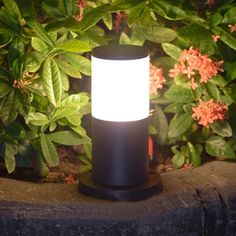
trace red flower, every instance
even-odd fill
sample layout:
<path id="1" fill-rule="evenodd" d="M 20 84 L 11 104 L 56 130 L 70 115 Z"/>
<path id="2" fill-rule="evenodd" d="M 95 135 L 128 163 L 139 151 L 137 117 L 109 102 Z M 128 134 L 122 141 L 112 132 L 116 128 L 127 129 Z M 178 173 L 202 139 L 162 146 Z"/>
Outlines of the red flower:
<path id="1" fill-rule="evenodd" d="M 150 94 L 152 95 L 157 93 L 157 89 L 159 88 L 162 89 L 163 87 L 163 83 L 166 81 L 163 75 L 163 71 L 162 68 L 158 68 L 150 63 Z"/>
<path id="2" fill-rule="evenodd" d="M 211 124 L 215 121 L 217 120 L 221 120 L 225 119 L 226 113 L 228 111 L 228 107 L 223 103 L 218 103 L 214 101 L 212 99 L 206 102 L 200 99 L 200 103 L 197 107 L 193 107 L 192 109 L 193 111 L 192 118 L 199 121 L 198 122 L 199 124 L 204 126 L 207 128 L 209 128 L 209 124 Z"/>
<path id="3" fill-rule="evenodd" d="M 149 140 L 148 141 L 149 147 L 148 152 L 151 159 L 153 158 L 153 153 L 154 155 L 153 148 L 153 141 L 151 137 L 149 135 Z"/>

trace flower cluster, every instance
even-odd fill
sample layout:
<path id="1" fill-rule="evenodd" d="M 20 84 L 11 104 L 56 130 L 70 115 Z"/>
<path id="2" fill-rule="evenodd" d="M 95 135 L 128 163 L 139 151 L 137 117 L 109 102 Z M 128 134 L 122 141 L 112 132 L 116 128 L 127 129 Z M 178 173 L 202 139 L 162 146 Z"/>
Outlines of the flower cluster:
<path id="1" fill-rule="evenodd" d="M 197 84 L 195 80 L 195 76 L 200 76 L 200 83 L 207 83 L 208 80 L 214 76 L 217 75 L 218 71 L 219 71 L 223 72 L 223 68 L 221 66 L 223 62 L 224 61 L 216 62 L 212 61 L 212 59 L 207 55 L 202 55 L 198 49 L 193 49 L 192 47 L 188 50 L 183 50 L 178 60 L 181 64 L 175 64 L 174 69 L 169 70 L 169 76 L 175 78 L 180 74 L 183 74 L 188 76 L 186 77 L 190 80 L 191 86 L 193 90 L 197 87 Z"/>
<path id="2" fill-rule="evenodd" d="M 166 81 L 163 75 L 163 72 L 162 68 L 158 68 L 150 63 L 150 93 L 151 95 L 155 95 L 157 93 L 157 89 L 159 88 L 162 89 L 163 87 L 163 83 Z"/>
<path id="3" fill-rule="evenodd" d="M 83 18 L 84 9 L 87 5 L 87 1 L 85 0 L 77 0 L 76 3 L 76 5 L 80 10 L 79 14 L 77 14 L 73 16 L 76 21 L 80 22 Z"/>
<path id="4" fill-rule="evenodd" d="M 228 107 L 223 103 L 218 103 L 212 99 L 208 101 L 206 101 L 200 100 L 200 104 L 196 107 L 193 107 L 192 109 L 193 111 L 192 118 L 199 121 L 198 122 L 199 124 L 204 126 L 207 128 L 209 128 L 209 124 L 211 124 L 215 121 L 217 120 L 221 120 L 225 119 L 226 113 L 228 111 Z"/>

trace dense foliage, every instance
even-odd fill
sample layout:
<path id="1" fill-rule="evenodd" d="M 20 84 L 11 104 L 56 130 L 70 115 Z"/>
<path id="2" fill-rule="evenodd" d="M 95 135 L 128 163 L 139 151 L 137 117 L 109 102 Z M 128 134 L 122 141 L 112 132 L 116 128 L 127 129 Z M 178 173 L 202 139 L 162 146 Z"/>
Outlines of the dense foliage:
<path id="1" fill-rule="evenodd" d="M 94 0 L 90 1 L 80 0 L 1 0 L 0 15 L 0 154 L 4 159 L 8 171 L 12 172 L 16 165 L 26 165 L 29 161 L 42 174 L 47 173 L 47 166 L 55 166 L 59 163 L 55 144 L 72 145 L 83 144 L 84 152 L 82 159 L 89 164 L 91 157 L 91 142 L 83 126 L 83 116 L 89 113 L 89 95 L 81 91 L 74 94 L 69 86 L 75 79 L 86 79 L 90 74 L 90 66 L 89 53 L 93 47 L 111 42 L 123 44 L 144 45 L 150 50 L 151 60 L 151 102 L 154 112 L 150 120 L 150 132 L 159 145 L 171 147 L 174 154 L 173 163 L 177 168 L 185 164 L 200 165 L 202 155 L 206 153 L 212 156 L 235 159 L 236 122 L 233 122 L 236 117 L 236 5 L 234 0 L 221 1 L 157 0 Z"/>

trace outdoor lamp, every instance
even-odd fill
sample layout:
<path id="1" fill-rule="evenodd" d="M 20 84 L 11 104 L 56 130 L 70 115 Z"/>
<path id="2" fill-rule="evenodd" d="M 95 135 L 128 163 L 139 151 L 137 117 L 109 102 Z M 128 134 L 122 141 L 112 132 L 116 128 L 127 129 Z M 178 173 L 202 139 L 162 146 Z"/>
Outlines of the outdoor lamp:
<path id="1" fill-rule="evenodd" d="M 80 177 L 79 191 L 87 195 L 101 198 L 117 200 L 137 200 L 146 198 L 150 196 L 161 189 L 161 180 L 159 174 L 149 173 L 148 166 L 148 127 L 149 105 L 149 57 L 146 50 L 142 47 L 127 45 L 107 45 L 94 48 L 92 52 L 92 76 L 91 80 L 92 104 L 92 171 L 83 173 Z"/>

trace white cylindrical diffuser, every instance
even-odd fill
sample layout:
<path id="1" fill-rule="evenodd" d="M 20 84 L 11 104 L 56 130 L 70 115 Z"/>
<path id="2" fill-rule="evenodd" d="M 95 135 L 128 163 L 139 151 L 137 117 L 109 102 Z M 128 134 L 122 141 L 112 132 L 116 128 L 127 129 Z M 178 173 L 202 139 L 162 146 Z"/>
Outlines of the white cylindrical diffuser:
<path id="1" fill-rule="evenodd" d="M 114 59 L 102 58 L 95 54 L 92 58 L 92 116 L 102 120 L 122 122 L 139 120 L 147 118 L 149 114 L 149 56 L 146 55 L 142 58 L 135 59 L 134 58 L 119 60 L 114 56 Z M 123 54 L 128 52 L 118 52 Z"/>

